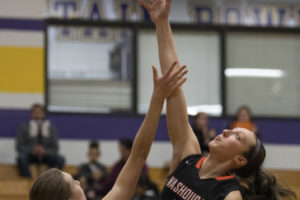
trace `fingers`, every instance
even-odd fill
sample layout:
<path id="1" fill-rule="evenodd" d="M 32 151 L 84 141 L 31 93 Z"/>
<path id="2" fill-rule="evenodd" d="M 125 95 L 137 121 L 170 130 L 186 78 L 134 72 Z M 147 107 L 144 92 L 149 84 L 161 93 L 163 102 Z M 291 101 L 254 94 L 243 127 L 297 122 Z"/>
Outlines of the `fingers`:
<path id="1" fill-rule="evenodd" d="M 183 78 L 185 74 L 186 75 L 188 72 L 188 70 L 186 70 L 182 72 L 179 76 L 175 77 L 175 80 L 174 81 L 176 82 Z"/>
<path id="2" fill-rule="evenodd" d="M 176 88 L 179 88 L 180 87 L 186 82 L 187 78 L 183 78 L 185 79 L 181 79 L 176 85 Z"/>
<path id="3" fill-rule="evenodd" d="M 172 3 L 172 0 L 166 0 L 166 4 L 168 8 L 170 8 Z"/>
<path id="4" fill-rule="evenodd" d="M 186 69 L 187 66 L 185 65 L 181 67 L 177 72 L 172 75 L 171 79 L 174 79 L 174 81 L 177 81 L 183 77 L 188 71 L 189 70 L 182 71 L 185 69 Z"/>
<path id="5" fill-rule="evenodd" d="M 150 8 L 150 7 L 147 3 L 142 0 L 140 0 L 140 4 L 147 10 L 151 9 Z M 149 0 L 148 1 L 149 3 Z"/>
<path id="6" fill-rule="evenodd" d="M 175 67 L 177 65 L 178 61 L 174 61 L 171 67 L 170 67 L 165 75 L 165 77 L 169 77 L 171 73 Z"/>
<path id="7" fill-rule="evenodd" d="M 149 11 L 151 8 L 152 3 L 153 5 L 153 0 L 147 0 L 147 4 L 144 0 L 140 0 L 141 5 L 147 10 Z"/>
<path id="8" fill-rule="evenodd" d="M 188 71 L 189 70 L 185 70 L 187 66 L 182 66 L 177 72 L 172 75 L 172 77 L 170 77 L 169 84 L 173 86 L 170 88 L 174 91 L 178 88 L 182 86 L 185 82 L 187 79 L 188 78 L 183 78 L 185 74 L 186 75 Z"/>
<path id="9" fill-rule="evenodd" d="M 187 75 L 188 70 L 185 70 L 187 66 L 183 65 L 185 66 L 180 67 L 180 69 L 175 72 L 175 73 L 171 75 L 171 74 L 175 67 L 178 63 L 179 62 L 175 61 L 170 68 L 164 76 L 169 83 L 169 84 L 175 86 L 173 87 L 177 87 L 178 84 L 182 85 L 185 82 L 181 82 L 186 79 L 181 79 L 183 78 L 186 73 Z"/>
<path id="10" fill-rule="evenodd" d="M 158 78 L 158 74 L 157 70 L 155 66 L 152 66 L 153 75 L 153 79 L 157 79 Z"/>
<path id="11" fill-rule="evenodd" d="M 173 85 L 172 90 L 175 91 L 176 89 L 180 87 L 186 82 L 187 78 L 184 78 L 180 80 L 181 81 L 175 82 L 177 83 Z"/>

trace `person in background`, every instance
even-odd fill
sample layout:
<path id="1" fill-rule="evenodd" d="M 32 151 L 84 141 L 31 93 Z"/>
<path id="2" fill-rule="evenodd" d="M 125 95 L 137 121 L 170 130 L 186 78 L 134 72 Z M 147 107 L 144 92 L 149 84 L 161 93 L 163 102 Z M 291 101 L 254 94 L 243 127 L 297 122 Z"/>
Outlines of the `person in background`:
<path id="1" fill-rule="evenodd" d="M 200 145 L 201 150 L 202 154 L 208 154 L 209 152 L 209 150 L 208 143 L 213 140 L 216 135 L 216 133 L 214 129 L 209 129 L 209 119 L 207 114 L 203 112 L 199 112 L 195 117 L 195 119 L 194 123 L 192 127 L 195 134 Z"/>
<path id="2" fill-rule="evenodd" d="M 31 119 L 26 123 L 21 124 L 18 130 L 16 141 L 16 149 L 18 153 L 17 162 L 19 171 L 21 176 L 35 179 L 40 174 L 47 170 L 49 168 L 55 168 L 62 169 L 64 164 L 64 158 L 58 154 L 58 139 L 57 132 L 50 120 L 45 119 L 45 112 L 44 107 L 40 104 L 34 104 L 31 108 Z"/>
<path id="3" fill-rule="evenodd" d="M 244 105 L 238 108 L 235 119 L 232 123 L 231 121 L 229 128 L 232 129 L 239 127 L 241 128 L 245 128 L 255 133 L 256 133 L 257 137 L 259 137 L 258 129 L 255 123 L 253 122 L 252 117 L 252 113 L 249 107 Z"/>
<path id="4" fill-rule="evenodd" d="M 103 183 L 107 175 L 107 170 L 105 166 L 98 161 L 101 154 L 99 147 L 99 143 L 95 141 L 91 141 L 89 145 L 89 148 L 87 156 L 89 161 L 86 163 L 80 165 L 78 169 L 78 175 L 74 178 L 79 180 L 80 184 L 84 191 L 86 195 L 88 200 L 92 200 L 96 198 L 96 194 L 94 188 Z"/>
<path id="5" fill-rule="evenodd" d="M 110 191 L 114 184 L 117 179 L 118 176 L 129 157 L 130 156 L 133 143 L 132 139 L 128 138 L 121 138 L 119 141 L 119 146 L 120 160 L 116 162 L 112 168 L 112 170 L 108 176 L 107 177 L 103 184 L 95 188 L 96 192 L 99 196 L 104 196 Z M 148 175 L 148 168 L 145 163 L 142 169 L 141 174 L 141 176 L 146 175 Z"/>
<path id="6" fill-rule="evenodd" d="M 159 198 L 159 191 L 158 187 L 155 183 L 150 180 L 149 176 L 140 176 L 140 178 L 137 184 L 136 191 L 134 197 L 133 196 L 132 200 L 158 200 Z"/>

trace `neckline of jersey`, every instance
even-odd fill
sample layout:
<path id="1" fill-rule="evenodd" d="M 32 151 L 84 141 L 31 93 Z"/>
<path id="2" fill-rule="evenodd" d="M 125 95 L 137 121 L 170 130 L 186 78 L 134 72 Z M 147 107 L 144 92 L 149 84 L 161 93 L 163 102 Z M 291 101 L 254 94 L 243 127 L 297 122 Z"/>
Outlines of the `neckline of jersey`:
<path id="1" fill-rule="evenodd" d="M 220 181 L 225 180 L 232 179 L 235 177 L 232 175 L 228 175 L 230 176 L 225 176 L 217 177 L 207 178 L 208 181 L 208 179 L 217 179 L 215 180 Z M 199 171 L 203 162 L 206 158 L 204 155 L 198 162 L 197 161 L 196 167 L 198 170 Z M 204 180 L 206 180 L 206 179 L 201 179 L 199 175 L 198 174 L 199 179 Z"/>

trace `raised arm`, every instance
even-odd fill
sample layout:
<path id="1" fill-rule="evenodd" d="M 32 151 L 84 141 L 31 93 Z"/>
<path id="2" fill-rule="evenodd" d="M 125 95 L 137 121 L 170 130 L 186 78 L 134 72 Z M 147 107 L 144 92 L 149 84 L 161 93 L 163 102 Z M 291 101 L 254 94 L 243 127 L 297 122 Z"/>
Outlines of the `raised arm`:
<path id="1" fill-rule="evenodd" d="M 173 149 L 173 153 L 171 165 L 170 169 L 170 173 L 174 170 L 182 159 L 190 154 L 194 154 L 201 153 L 199 145 L 197 140 L 190 125 L 188 120 L 187 107 L 185 99 L 181 86 L 172 96 L 167 99 L 167 121 L 168 127 L 169 137 L 172 143 Z M 178 61 L 178 57 L 176 51 L 171 28 L 168 18 L 169 13 L 171 6 L 172 0 L 147 0 L 147 3 L 141 0 L 140 1 L 141 3 L 150 14 L 152 20 L 156 27 L 156 33 L 157 37 L 159 54 L 159 58 L 161 66 L 161 70 L 163 74 L 167 71 L 171 63 L 175 61 Z M 179 68 L 180 66 L 179 61 L 176 67 Z"/>
<path id="2" fill-rule="evenodd" d="M 131 199 L 135 191 L 137 182 L 139 178 L 141 170 L 149 153 L 156 131 L 159 121 L 161 112 L 165 98 L 169 97 L 174 91 L 184 83 L 186 79 L 183 79 L 183 77 L 187 72 L 184 66 L 175 72 L 174 73 L 175 64 L 174 64 L 163 77 L 159 78 L 157 71 L 155 67 L 153 67 L 153 72 L 154 88 L 148 112 L 135 138 L 132 149 L 131 154 L 117 179 L 115 184 L 112 189 L 102 200 L 127 200 Z"/>

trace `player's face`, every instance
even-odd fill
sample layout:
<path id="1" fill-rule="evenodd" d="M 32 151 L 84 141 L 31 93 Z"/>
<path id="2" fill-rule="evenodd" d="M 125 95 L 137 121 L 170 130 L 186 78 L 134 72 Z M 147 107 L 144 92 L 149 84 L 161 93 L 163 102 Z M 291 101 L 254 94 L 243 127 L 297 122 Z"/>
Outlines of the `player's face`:
<path id="1" fill-rule="evenodd" d="M 65 172 L 63 172 L 64 179 L 69 183 L 71 187 L 72 195 L 71 199 L 76 200 L 86 200 L 86 198 L 83 190 L 80 185 L 80 182 L 78 181 L 73 179 L 71 175 Z"/>
<path id="2" fill-rule="evenodd" d="M 250 147 L 256 144 L 256 138 L 254 133 L 246 129 L 242 128 L 236 128 L 232 130 L 223 130 L 222 134 L 216 136 L 214 140 L 209 143 L 209 147 L 212 152 L 220 154 L 224 159 L 228 159 L 232 158 L 237 155 L 243 155 L 243 153 L 248 151 Z"/>
<path id="3" fill-rule="evenodd" d="M 31 113 L 31 118 L 37 120 L 42 120 L 45 116 L 44 110 L 43 109 L 39 107 L 35 107 L 35 109 L 34 107 Z"/>

